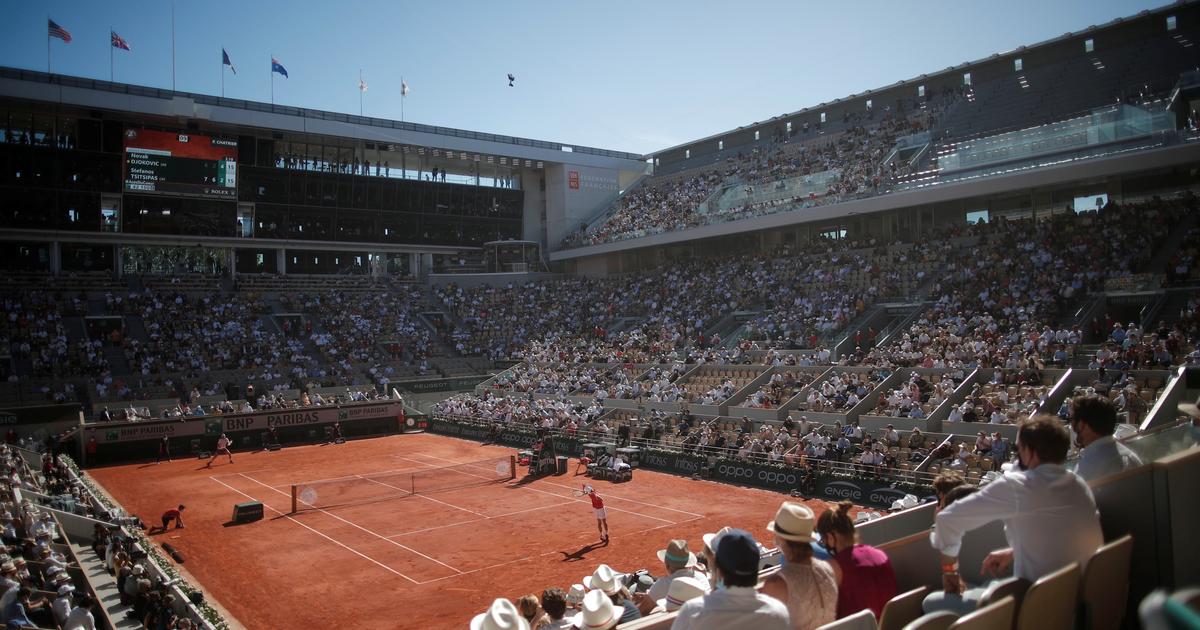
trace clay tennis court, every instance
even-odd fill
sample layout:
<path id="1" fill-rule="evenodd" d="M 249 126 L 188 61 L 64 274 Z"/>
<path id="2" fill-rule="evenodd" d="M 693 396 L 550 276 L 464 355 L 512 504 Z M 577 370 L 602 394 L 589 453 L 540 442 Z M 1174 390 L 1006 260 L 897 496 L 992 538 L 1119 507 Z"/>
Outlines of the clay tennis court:
<path id="1" fill-rule="evenodd" d="M 186 528 L 152 536 L 157 543 L 169 542 L 182 552 L 186 568 L 206 592 L 249 628 L 462 628 L 497 596 L 516 598 L 554 585 L 565 589 L 604 562 L 624 571 L 649 567 L 657 576 L 662 569 L 654 553 L 672 538 L 686 538 L 695 549 L 702 534 L 729 524 L 745 528 L 770 546 L 765 529 L 784 495 L 640 470 L 632 482 L 615 485 L 602 480 L 593 484 L 606 502 L 612 538 L 607 546 L 600 545 L 589 499 L 572 495 L 586 477 L 573 477 L 575 459 L 567 475 L 524 481 L 525 467 L 518 467 L 516 481 L 489 481 L 485 467 L 463 481 L 475 485 L 420 494 L 420 472 L 417 480 L 418 494 L 291 513 L 292 483 L 394 471 L 397 487 L 409 472 L 508 457 L 515 450 L 430 434 L 408 434 L 329 445 L 299 446 L 276 452 L 238 452 L 232 465 L 223 456 L 206 469 L 202 460 L 190 459 L 92 469 L 88 471 L 115 499 L 151 525 L 165 509 L 183 502 Z M 230 526 L 233 504 L 250 500 L 262 501 L 266 509 L 263 521 Z"/>

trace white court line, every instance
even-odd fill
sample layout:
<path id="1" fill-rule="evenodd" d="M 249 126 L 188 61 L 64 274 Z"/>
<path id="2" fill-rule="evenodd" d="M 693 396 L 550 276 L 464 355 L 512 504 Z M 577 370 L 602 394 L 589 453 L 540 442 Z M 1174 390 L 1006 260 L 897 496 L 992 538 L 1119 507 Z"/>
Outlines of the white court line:
<path id="1" fill-rule="evenodd" d="M 605 500 L 610 499 L 620 500 L 658 509 L 681 513 L 689 516 L 695 519 L 704 517 L 704 515 L 698 514 L 654 504 L 631 499 L 606 493 L 602 496 Z M 672 522 L 665 519 L 659 519 L 655 517 L 606 505 L 606 507 L 615 510 L 643 516 L 649 518 L 666 522 Z M 412 455 L 440 460 L 446 462 L 453 462 L 453 460 L 420 453 L 412 453 Z M 544 484 L 555 486 L 574 491 L 574 487 L 543 480 Z M 562 496 L 552 493 L 546 493 L 555 496 Z M 580 502 L 586 502 L 582 499 L 579 499 Z M 397 458 L 406 459 L 402 457 L 397 456 Z M 411 459 L 408 461 L 420 461 Z"/>
<path id="2" fill-rule="evenodd" d="M 610 494 L 606 492 L 603 497 L 606 501 L 611 498 L 612 499 L 619 500 L 683 514 L 696 518 L 703 518 L 704 515 L 659 505 Z M 543 480 L 543 484 L 555 486 L 570 490 L 575 490 L 574 487 L 552 482 L 547 480 Z M 444 461 L 453 461 L 447 459 L 433 456 L 421 453 L 412 453 L 418 456 L 432 458 Z M 393 456 L 396 457 L 403 458 L 398 456 Z"/>
<path id="3" fill-rule="evenodd" d="M 457 573 L 463 573 L 458 569 L 395 541 L 330 512 L 320 508 L 312 508 L 317 511 L 327 515 L 378 538 L 445 567 Z M 264 487 L 281 494 L 290 498 L 291 495 L 248 476 L 242 475 L 245 478 Z"/>
<path id="4" fill-rule="evenodd" d="M 449 507 L 476 515 L 485 519 L 492 518 L 487 515 L 465 508 L 435 499 L 422 494 L 417 494 L 405 489 L 370 478 L 360 476 L 361 479 L 375 483 L 393 489 L 408 493 L 406 496 L 416 496 L 423 499 Z"/>
<path id="5" fill-rule="evenodd" d="M 462 572 L 461 575 L 465 575 L 497 568 L 509 565 L 533 558 L 538 558 L 550 555 L 562 554 L 562 551 L 550 551 L 532 556 L 526 556 L 512 560 Z M 637 536 L 661 529 L 674 525 L 680 525 L 693 522 L 704 517 L 698 517 L 698 518 L 686 520 L 679 523 L 669 523 L 649 528 L 623 535 L 631 537 Z M 460 575 L 451 575 L 422 582 L 419 583 L 423 585 L 441 581 L 447 579 L 460 577 Z"/>
<path id="6" fill-rule="evenodd" d="M 421 584 L 421 583 L 359 551 L 339 541 L 280 511 L 275 509 L 264 503 L 264 507 L 295 523 L 337 545 L 373 563 L 378 566 L 415 584 Z M 232 491 L 245 497 L 253 501 L 257 501 L 256 498 L 237 489 L 210 475 L 211 480 L 224 486 Z"/>
<path id="7" fill-rule="evenodd" d="M 673 525 L 678 523 L 677 522 L 648 515 L 612 506 L 606 505 L 606 509 L 627 513 Z M 522 489 L 537 492 L 561 498 L 566 496 L 528 486 L 517 486 Z M 421 456 L 459 464 L 465 464 L 465 462 L 454 462 L 448 459 L 427 455 L 413 453 Z M 474 474 L 466 471 L 456 470 L 455 472 L 462 474 L 480 478 L 487 478 L 480 475 Z M 591 506 L 590 499 L 581 499 L 572 499 L 576 502 L 585 503 Z M 396 456 L 399 459 L 408 459 L 404 457 Z M 413 460 L 409 459 L 409 461 L 419 462 L 419 460 Z"/>
<path id="8" fill-rule="evenodd" d="M 389 535 L 388 537 L 391 538 L 420 533 L 453 527 L 461 525 L 481 522 L 482 518 L 441 525 Z M 496 519 L 550 508 L 561 507 L 567 505 L 572 502 L 567 502 L 559 503 L 505 513 L 488 517 L 486 518 Z"/>
<path id="9" fill-rule="evenodd" d="M 299 485 L 318 484 L 328 482 L 345 481 L 358 478 L 362 478 L 363 474 L 350 474 L 344 476 L 315 480 L 308 480 L 286 484 L 281 484 L 280 487 L 290 487 L 293 485 Z M 418 467 L 411 467 L 399 468 L 381 471 L 373 471 L 367 474 L 376 475 L 384 475 L 394 473 L 417 472 L 432 469 L 434 466 L 430 464 L 417 462 L 422 465 Z M 247 471 L 246 474 L 254 472 L 260 472 L 266 469 L 255 471 Z M 236 475 L 242 473 L 228 473 L 228 475 Z"/>

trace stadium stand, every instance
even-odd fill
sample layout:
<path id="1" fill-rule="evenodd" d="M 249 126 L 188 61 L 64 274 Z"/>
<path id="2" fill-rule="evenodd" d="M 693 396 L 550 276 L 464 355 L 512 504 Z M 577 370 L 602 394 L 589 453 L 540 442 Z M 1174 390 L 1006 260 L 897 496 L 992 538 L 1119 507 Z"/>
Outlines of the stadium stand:
<path id="1" fill-rule="evenodd" d="M 834 587 L 861 600 L 853 536 L 885 553 L 896 595 L 881 611 L 880 627 L 1031 626 L 1052 612 L 1064 628 L 1078 612 L 1094 627 L 1116 627 L 1157 582 L 1177 589 L 1197 580 L 1195 568 L 1179 566 L 1196 544 L 1172 524 L 1193 521 L 1194 504 L 1167 494 L 1196 479 L 1197 420 L 1186 418 L 1200 367 L 1199 231 L 1196 174 L 1200 87 L 1193 41 L 1200 32 L 1200 3 L 1186 2 L 646 156 L 346 116 L 347 127 L 418 130 L 440 147 L 385 143 L 286 130 L 267 116 L 328 120 L 333 114 L 146 89 L 138 97 L 243 111 L 255 125 L 235 126 L 180 114 L 200 132 L 233 138 L 242 175 L 229 200 L 142 195 L 121 185 L 122 132 L 165 124 L 143 111 L 112 109 L 98 94 L 130 92 L 130 86 L 0 68 L 3 85 L 72 87 L 84 101 L 52 103 L 13 93 L 0 98 L 0 222 L 6 247 L 0 257 L 0 411 L 78 404 L 88 423 L 209 420 L 218 416 L 391 399 L 393 391 L 434 392 L 428 418 L 487 433 L 489 441 L 524 446 L 541 437 L 634 448 L 688 464 L 674 472 L 718 480 L 722 464 L 793 475 L 793 498 L 838 498 L 830 484 L 864 482 L 851 533 L 821 545 L 802 535 L 771 540 L 759 528 L 756 581 L 831 578 Z M 978 609 L 961 617 L 920 615 L 919 599 L 944 588 L 934 544 L 935 507 L 979 505 L 966 493 L 935 492 L 935 480 L 952 478 L 984 493 L 1021 474 L 1017 437 L 1035 416 L 1061 429 L 1072 419 L 1072 399 L 1089 394 L 1110 402 L 1122 427 L 1117 438 L 1146 463 L 1090 484 L 1107 546 L 1058 566 L 991 587 Z M 29 588 L 52 604 L 20 611 L 40 628 L 63 626 L 67 613 L 154 627 L 213 627 L 146 553 L 126 516 L 93 492 L 69 459 L 41 449 L 84 445 L 78 427 L 48 440 L 14 439 L 0 448 L 2 613 Z M 620 628 L 663 628 L 701 610 L 724 560 L 713 536 L 683 542 L 685 562 L 645 559 L 645 567 L 589 567 L 590 599 L 568 587 L 521 599 L 522 616 L 625 611 Z M 1029 530 L 991 526 L 966 539 L 955 568 L 972 586 L 986 583 L 975 567 L 994 549 L 1028 543 Z M 547 272 L 495 273 L 493 244 L 521 237 L 554 251 Z M 613 174 L 614 190 L 566 208 L 574 168 L 597 180 Z M 1161 594 L 1140 611 L 1148 621 L 1186 613 Z M 812 532 L 818 517 L 792 506 L 777 514 Z M 843 609 L 841 628 L 876 616 Z M 550 150 L 575 157 L 544 163 L 537 158 Z M 1067 468 L 1081 455 L 1072 441 Z"/>

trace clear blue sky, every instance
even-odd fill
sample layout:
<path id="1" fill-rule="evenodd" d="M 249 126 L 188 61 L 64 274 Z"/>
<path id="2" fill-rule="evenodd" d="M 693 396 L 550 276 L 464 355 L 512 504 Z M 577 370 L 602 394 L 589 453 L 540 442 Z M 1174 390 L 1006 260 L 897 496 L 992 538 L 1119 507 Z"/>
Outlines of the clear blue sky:
<path id="1" fill-rule="evenodd" d="M 408 121 L 645 153 L 1042 40 L 1165 4 L 1167 0 L 975 0 L 911 2 L 866 0 L 846 2 L 669 0 L 417 2 L 359 1 L 175 0 L 176 87 L 187 92 L 220 93 L 220 48 L 226 47 L 239 74 L 225 76 L 225 96 L 264 101 L 270 98 L 269 58 L 272 53 L 286 66 L 291 78 L 275 77 L 276 103 L 357 114 L 359 68 L 369 87 L 364 100 L 364 114 L 399 119 L 401 75 L 412 89 L 404 105 Z M 102 79 L 109 78 L 109 25 L 130 43 L 133 52 L 115 51 L 117 81 L 167 88 L 171 86 L 171 1 L 4 0 L 6 18 L 0 25 L 0 65 L 45 71 L 47 14 L 74 35 L 72 44 L 52 41 L 53 72 Z M 507 88 L 507 72 L 517 74 L 517 88 Z"/>

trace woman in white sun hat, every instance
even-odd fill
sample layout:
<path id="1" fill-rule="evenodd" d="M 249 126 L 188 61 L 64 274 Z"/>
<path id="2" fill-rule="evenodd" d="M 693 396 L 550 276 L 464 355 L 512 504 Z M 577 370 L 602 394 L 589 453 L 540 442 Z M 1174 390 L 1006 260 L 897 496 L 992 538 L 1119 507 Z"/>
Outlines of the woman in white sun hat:
<path id="1" fill-rule="evenodd" d="M 605 594 L 617 609 L 620 615 L 619 621 L 624 623 L 641 617 L 641 612 L 634 603 L 628 589 L 624 586 L 621 575 L 616 573 L 612 568 L 605 564 L 600 564 L 593 574 L 584 578 L 584 585 L 592 591 L 599 591 Z"/>
<path id="2" fill-rule="evenodd" d="M 774 536 L 776 545 L 783 554 L 781 570 L 766 580 L 761 592 L 777 599 L 787 605 L 791 626 L 796 630 L 811 630 L 836 620 L 837 586 L 835 573 L 829 564 L 813 557 L 814 552 L 811 544 L 815 539 L 813 532 L 817 520 L 811 509 L 802 503 L 784 502 L 778 510 L 774 520 L 767 524 L 767 528 Z"/>
<path id="3" fill-rule="evenodd" d="M 501 598 L 494 601 L 487 611 L 475 616 L 470 623 L 470 630 L 530 630 L 530 626 L 517 609 L 509 600 Z"/>
<path id="4" fill-rule="evenodd" d="M 671 581 L 668 592 L 664 598 L 656 600 L 655 612 L 672 612 L 677 610 L 685 603 L 695 598 L 704 596 L 709 590 L 708 580 L 694 577 L 680 577 Z"/>
<path id="5" fill-rule="evenodd" d="M 591 590 L 584 598 L 581 611 L 572 617 L 572 622 L 575 628 L 582 630 L 609 630 L 616 627 L 621 622 L 621 611 L 602 590 Z"/>

